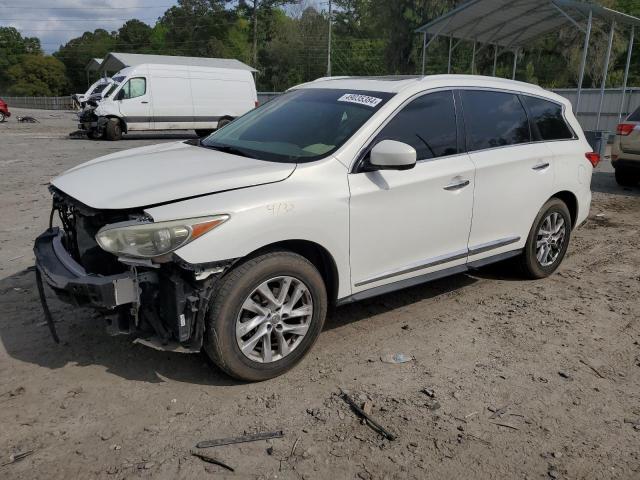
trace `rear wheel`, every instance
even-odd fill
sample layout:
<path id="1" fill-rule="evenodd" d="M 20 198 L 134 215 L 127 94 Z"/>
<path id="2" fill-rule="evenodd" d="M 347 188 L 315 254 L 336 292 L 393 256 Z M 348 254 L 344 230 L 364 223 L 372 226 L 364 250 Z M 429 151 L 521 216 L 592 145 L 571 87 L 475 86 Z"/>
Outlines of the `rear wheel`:
<path id="1" fill-rule="evenodd" d="M 225 118 L 222 119 L 218 121 L 217 129 L 221 129 L 222 128 L 230 123 L 231 123 L 231 119 Z"/>
<path id="2" fill-rule="evenodd" d="M 0 123 L 5 121 L 6 119 L 6 117 L 4 113 L 2 112 L 0 112 Z"/>
<path id="3" fill-rule="evenodd" d="M 198 137 L 206 137 L 210 135 L 215 130 L 211 129 L 196 129 L 195 132 Z"/>
<path id="4" fill-rule="evenodd" d="M 210 306 L 205 344 L 205 350 L 214 362 L 229 375 L 242 380 L 251 381 L 265 380 L 282 374 L 297 364 L 314 344 L 322 330 L 327 310 L 327 294 L 322 277 L 313 264 L 300 255 L 285 251 L 277 251 L 264 254 L 249 260 L 235 268 L 222 278 Z"/>
<path id="5" fill-rule="evenodd" d="M 570 213 L 565 203 L 561 199 L 553 198 L 544 205 L 537 216 L 530 231 L 524 250 L 520 258 L 520 265 L 524 273 L 528 278 L 537 279 L 544 278 L 552 274 L 558 267 L 562 261 L 568 248 L 571 234 L 572 226 Z"/>
<path id="6" fill-rule="evenodd" d="M 122 130 L 120 122 L 118 119 L 110 119 L 105 128 L 105 136 L 107 140 L 114 141 L 120 140 L 122 137 Z"/>
<path id="7" fill-rule="evenodd" d="M 623 186 L 629 187 L 633 186 L 638 183 L 640 179 L 640 175 L 636 172 L 626 168 L 622 167 L 616 167 L 615 170 L 615 178 L 618 185 Z"/>

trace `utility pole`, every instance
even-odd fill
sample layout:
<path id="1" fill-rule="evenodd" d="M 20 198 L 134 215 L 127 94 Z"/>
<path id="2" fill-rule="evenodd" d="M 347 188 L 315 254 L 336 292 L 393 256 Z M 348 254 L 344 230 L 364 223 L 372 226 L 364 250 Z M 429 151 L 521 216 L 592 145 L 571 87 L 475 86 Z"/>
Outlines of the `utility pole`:
<path id="1" fill-rule="evenodd" d="M 328 7 L 329 28 L 328 33 L 328 42 L 327 65 L 327 72 L 326 76 L 329 77 L 331 76 L 331 54 L 332 32 L 332 0 L 329 0 Z"/>
<path id="2" fill-rule="evenodd" d="M 253 0 L 253 53 L 253 67 L 257 69 L 257 24 L 258 0 Z"/>

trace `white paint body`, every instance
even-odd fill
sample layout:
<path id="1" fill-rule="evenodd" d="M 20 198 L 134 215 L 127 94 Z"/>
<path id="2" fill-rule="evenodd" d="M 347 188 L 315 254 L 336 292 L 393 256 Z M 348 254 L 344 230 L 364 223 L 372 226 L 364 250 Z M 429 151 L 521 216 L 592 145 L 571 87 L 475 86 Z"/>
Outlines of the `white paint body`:
<path id="1" fill-rule="evenodd" d="M 466 265 L 470 262 L 523 248 L 535 218 L 546 201 L 559 192 L 569 192 L 577 201 L 576 226 L 588 216 L 591 198 L 590 185 L 592 167 L 584 155 L 591 150 L 567 100 L 533 85 L 488 77 L 444 75 L 405 80 L 323 79 L 296 87 L 396 92 L 335 154 L 310 163 L 290 164 L 263 162 L 183 144 L 167 144 L 112 154 L 73 169 L 52 182 L 55 186 L 93 208 L 114 209 L 150 206 L 144 209 L 156 222 L 224 214 L 231 216 L 226 223 L 174 252 L 186 262 L 198 264 L 243 257 L 272 243 L 302 239 L 322 246 L 331 256 L 338 272 L 338 301 L 371 289 Z M 354 162 L 384 124 L 411 99 L 436 89 L 481 88 L 539 96 L 563 105 L 565 118 L 578 137 L 572 140 L 521 144 L 453 155 L 429 161 L 418 161 L 414 169 L 353 173 Z M 508 245 L 479 252 L 482 246 L 504 239 L 512 239 Z M 457 182 L 469 182 L 464 188 L 453 190 L 444 189 Z M 548 162 L 546 169 L 532 169 Z"/>
<path id="2" fill-rule="evenodd" d="M 233 119 L 256 107 L 257 94 L 252 73 L 248 70 L 213 67 L 143 64 L 123 69 L 113 77 L 124 77 L 119 86 L 100 102 L 94 113 L 99 116 L 119 118 L 124 122 L 127 131 L 187 129 L 217 129 L 218 121 L 224 118 Z M 119 93 L 130 79 L 143 78 L 147 81 L 144 95 L 126 99 L 118 99 Z"/>

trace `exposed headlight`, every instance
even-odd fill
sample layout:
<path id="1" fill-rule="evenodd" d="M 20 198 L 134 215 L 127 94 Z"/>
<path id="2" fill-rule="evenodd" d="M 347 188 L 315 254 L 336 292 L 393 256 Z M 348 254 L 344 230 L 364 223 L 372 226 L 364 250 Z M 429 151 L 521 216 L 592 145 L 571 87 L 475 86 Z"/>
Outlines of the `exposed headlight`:
<path id="1" fill-rule="evenodd" d="M 98 244 L 102 249 L 115 255 L 139 258 L 153 258 L 167 254 L 183 246 L 201 236 L 225 222 L 230 217 L 227 215 L 218 215 L 218 216 L 154 223 L 138 223 L 124 222 L 105 226 L 97 233 L 95 238 Z"/>

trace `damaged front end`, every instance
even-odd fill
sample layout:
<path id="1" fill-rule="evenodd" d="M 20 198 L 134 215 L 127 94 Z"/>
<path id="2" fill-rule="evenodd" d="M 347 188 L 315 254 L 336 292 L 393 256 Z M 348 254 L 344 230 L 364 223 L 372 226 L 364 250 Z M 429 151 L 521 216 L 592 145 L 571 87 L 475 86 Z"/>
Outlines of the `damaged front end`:
<path id="1" fill-rule="evenodd" d="M 116 332 L 135 334 L 137 342 L 159 349 L 186 352 L 199 352 L 202 346 L 207 308 L 217 280 L 232 261 L 208 265 L 190 265 L 173 253 L 150 258 L 114 254 L 107 251 L 112 244 L 118 247 L 116 240 L 122 243 L 121 250 L 145 238 L 143 229 L 156 224 L 143 211 L 129 210 L 96 210 L 81 203 L 52 186 L 53 200 L 51 220 L 56 212 L 63 227 L 50 227 L 36 239 L 34 249 L 39 284 L 46 283 L 60 299 L 68 303 L 92 306 L 103 313 Z M 50 317 L 44 294 L 40 294 L 46 316 Z M 57 336 L 51 318 L 48 319 L 55 340 Z M 113 241 L 106 246 L 98 243 L 96 236 L 103 242 Z M 160 243 L 165 239 L 160 234 Z"/>

